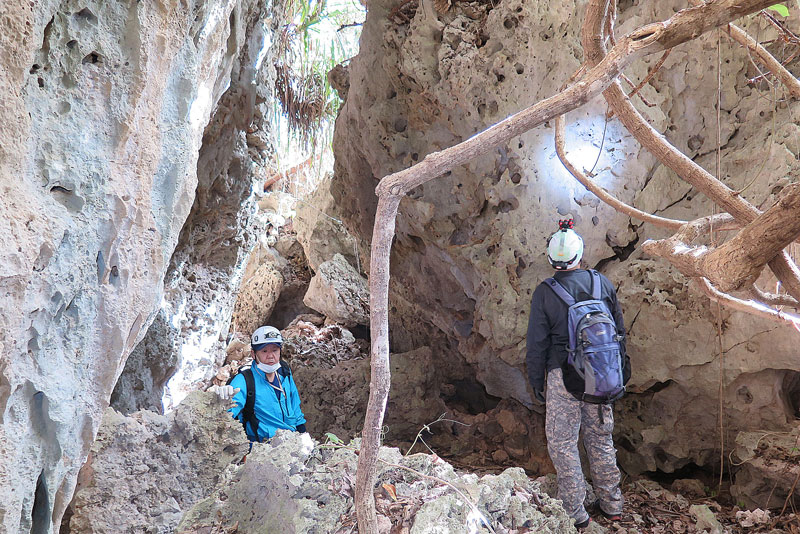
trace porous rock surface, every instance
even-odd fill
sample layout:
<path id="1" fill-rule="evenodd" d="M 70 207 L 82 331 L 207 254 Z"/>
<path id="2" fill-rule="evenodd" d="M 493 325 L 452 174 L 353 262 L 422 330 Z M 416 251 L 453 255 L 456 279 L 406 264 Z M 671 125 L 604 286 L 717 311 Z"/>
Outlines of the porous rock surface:
<path id="1" fill-rule="evenodd" d="M 545 241 L 559 219 L 571 214 L 586 244 L 585 263 L 603 271 L 618 288 L 629 329 L 628 346 L 633 363 L 632 394 L 616 405 L 621 464 L 630 472 L 673 471 L 687 465 L 711 465 L 718 459 L 718 389 L 721 375 L 725 432 L 786 429 L 794 423 L 800 398 L 794 329 L 722 308 L 722 364 L 716 336 L 717 308 L 665 262 L 642 256 L 636 245 L 665 233 L 615 212 L 581 187 L 560 164 L 554 153 L 552 124 L 548 122 L 414 190 L 401 201 L 391 259 L 390 320 L 392 351 L 405 351 L 421 345 L 433 346 L 444 387 L 465 378 L 468 368 L 489 396 L 533 407 L 524 366 L 526 328 L 532 290 L 552 272 L 545 259 Z M 371 238 L 377 180 L 422 160 L 429 153 L 451 146 L 525 107 L 556 93 L 581 63 L 580 29 L 586 4 L 583 0 L 555 3 L 544 1 L 454 2 L 445 14 L 436 12 L 432 2 L 398 3 L 378 0 L 371 3 L 358 56 L 347 65 L 347 93 L 335 133 L 336 170 L 331 189 L 342 218 L 365 251 Z M 752 182 L 741 194 L 755 205 L 766 206 L 798 170 L 796 109 L 775 108 L 764 87 L 747 85 L 756 72 L 745 51 L 722 41 L 721 129 L 722 179 L 736 190 Z M 615 118 L 605 120 L 606 105 L 600 97 L 567 115 L 567 154 L 579 168 L 594 169 L 596 181 L 620 199 L 648 211 L 684 219 L 710 214 L 714 207 L 643 150 Z M 695 161 L 714 172 L 717 137 L 717 38 L 710 34 L 675 49 L 642 93 L 654 108 L 635 101 L 652 125 Z M 622 34 L 646 23 L 668 18 L 686 3 L 672 1 L 620 3 L 618 30 Z M 660 58 L 655 55 L 637 62 L 625 72 L 636 84 Z M 740 22 L 753 33 L 768 31 L 756 18 Z M 464 403 L 457 390 L 447 403 Z M 541 417 L 527 409 L 515 417 Z M 761 287 L 775 287 L 767 277 Z"/>
<path id="2" fill-rule="evenodd" d="M 255 444 L 244 465 L 226 473 L 226 477 L 215 492 L 192 508 L 184 517 L 177 529 L 177 533 L 198 534 L 228 529 L 244 534 L 264 531 L 264 525 L 280 525 L 281 531 L 289 533 L 327 534 L 351 532 L 355 517 L 353 499 L 358 441 L 352 442 L 349 447 L 316 446 L 309 436 L 279 430 L 270 444 Z M 378 477 L 380 484 L 391 486 L 396 493 L 397 503 L 386 493 L 377 496 L 378 521 L 382 532 L 405 528 L 412 534 L 429 534 L 447 532 L 464 532 L 479 526 L 479 513 L 497 529 L 529 528 L 531 532 L 552 533 L 575 532 L 574 528 L 558 502 L 548 496 L 518 468 L 509 469 L 498 475 L 479 476 L 456 472 L 450 465 L 434 456 L 425 454 L 402 456 L 397 449 L 382 448 L 379 454 Z M 465 502 L 466 498 L 474 503 L 476 512 Z"/>
<path id="3" fill-rule="evenodd" d="M 251 334 L 258 328 L 267 322 L 280 296 L 284 281 L 280 271 L 272 262 L 266 262 L 259 266 L 255 272 L 243 282 L 239 290 L 233 313 L 232 322 L 236 331 Z"/>
<path id="4" fill-rule="evenodd" d="M 209 118 L 228 88 L 239 84 L 232 76 L 236 64 L 254 68 L 261 42 L 246 48 L 247 31 L 264 13 L 265 5 L 254 0 L 177 2 L 121 2 L 36 0 L 28 2 L 3 2 L 0 6 L 0 181 L 0 310 L 0 454 L 0 527 L 1 531 L 46 533 L 57 529 L 114 387 L 130 352 L 143 336 L 162 301 L 165 273 L 194 200 L 201 146 Z"/>
<path id="5" fill-rule="evenodd" d="M 74 534 L 93 534 L 126 532 L 157 533 L 172 532 L 186 510 L 209 494 L 223 478 L 226 471 L 247 453 L 249 443 L 239 423 L 230 417 L 223 402 L 214 393 L 194 391 L 167 416 L 144 410 L 126 417 L 112 408 L 107 409 L 87 462 L 81 471 L 74 499 L 70 506 L 69 533 Z"/>
<path id="6" fill-rule="evenodd" d="M 160 307 L 170 318 L 171 331 L 166 336 L 177 340 L 160 357 L 178 360 L 178 372 L 170 381 L 166 394 L 167 408 L 173 407 L 185 394 L 194 389 L 197 381 L 212 376 L 216 365 L 221 365 L 234 303 L 251 252 L 265 237 L 268 218 L 256 208 L 254 192 L 261 190 L 260 181 L 274 164 L 274 150 L 268 116 L 275 75 L 272 63 L 278 46 L 272 37 L 281 25 L 283 2 L 248 3 L 247 11 L 233 17 L 234 25 L 228 42 L 240 42 L 240 52 L 231 65 L 229 85 L 217 104 L 211 120 L 205 129 L 197 163 L 198 181 L 194 204 L 182 230 L 165 278 L 165 295 Z M 165 336 L 164 330 L 154 329 L 145 336 L 157 341 Z M 153 395 L 166 393 L 160 387 Z M 151 359 L 157 356 L 146 354 Z"/>
<path id="7" fill-rule="evenodd" d="M 163 414 L 163 393 L 168 380 L 174 375 L 180 362 L 179 353 L 176 349 L 180 341 L 178 334 L 170 323 L 164 309 L 158 311 L 143 340 L 137 344 L 126 361 L 125 367 L 117 382 L 111 395 L 110 404 L 122 414 L 129 414 L 141 410 L 148 410 Z"/>

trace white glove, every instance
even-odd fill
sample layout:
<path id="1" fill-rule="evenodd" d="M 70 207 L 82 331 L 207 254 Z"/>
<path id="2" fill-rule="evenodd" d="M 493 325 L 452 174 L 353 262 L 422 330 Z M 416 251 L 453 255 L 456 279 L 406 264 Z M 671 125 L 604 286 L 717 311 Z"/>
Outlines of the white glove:
<path id="1" fill-rule="evenodd" d="M 240 388 L 234 388 L 230 385 L 216 386 L 215 392 L 220 399 L 224 401 L 230 400 L 234 395 L 240 391 Z"/>

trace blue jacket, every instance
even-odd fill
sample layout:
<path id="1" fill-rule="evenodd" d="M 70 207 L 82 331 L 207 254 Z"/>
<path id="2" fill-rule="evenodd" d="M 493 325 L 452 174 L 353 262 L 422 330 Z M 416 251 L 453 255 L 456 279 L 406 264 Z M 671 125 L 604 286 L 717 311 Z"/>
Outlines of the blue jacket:
<path id="1" fill-rule="evenodd" d="M 259 369 L 255 361 L 251 365 L 255 386 L 255 398 L 254 411 L 258 424 L 259 442 L 273 437 L 277 429 L 296 430 L 298 426 L 306 422 L 304 415 L 300 407 L 300 400 L 298 390 L 291 374 L 283 377 L 281 372 L 275 372 L 284 391 L 280 396 L 279 401 L 274 389 L 267 380 L 264 372 Z M 241 390 L 233 396 L 234 406 L 228 410 L 233 417 L 241 421 L 242 417 L 241 413 L 246 401 L 247 388 L 244 376 L 239 374 L 231 381 L 230 385 Z M 246 433 L 251 436 L 253 432 L 248 423 Z"/>

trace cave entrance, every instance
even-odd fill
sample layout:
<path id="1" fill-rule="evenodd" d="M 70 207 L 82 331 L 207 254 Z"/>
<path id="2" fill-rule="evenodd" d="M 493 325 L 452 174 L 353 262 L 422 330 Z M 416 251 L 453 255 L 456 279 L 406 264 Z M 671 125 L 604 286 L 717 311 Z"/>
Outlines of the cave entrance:
<path id="1" fill-rule="evenodd" d="M 455 380 L 450 382 L 450 387 L 445 389 L 445 391 L 450 390 L 447 394 L 443 394 L 442 398 L 448 406 L 461 412 L 476 415 L 487 412 L 497 406 L 501 399 L 493 396 L 487 393 L 485 387 L 473 378 Z"/>
<path id="2" fill-rule="evenodd" d="M 786 413 L 788 419 L 800 419 L 800 372 L 792 371 L 787 371 L 782 382 L 781 392 L 781 396 L 784 401 Z"/>

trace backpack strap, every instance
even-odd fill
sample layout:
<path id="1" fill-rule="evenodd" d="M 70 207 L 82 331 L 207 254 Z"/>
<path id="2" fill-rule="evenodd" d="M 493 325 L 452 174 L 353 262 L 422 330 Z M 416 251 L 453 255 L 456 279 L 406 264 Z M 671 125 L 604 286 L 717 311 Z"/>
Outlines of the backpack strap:
<path id="1" fill-rule="evenodd" d="M 565 288 L 552 277 L 544 281 L 556 294 L 560 299 L 566 303 L 568 307 L 574 305 L 576 302 L 575 298 L 567 292 Z"/>
<path id="2" fill-rule="evenodd" d="M 278 372 L 285 378 L 291 376 L 292 373 L 290 368 L 287 362 L 282 359 L 280 359 L 280 368 Z"/>
<path id="3" fill-rule="evenodd" d="M 601 300 L 602 294 L 602 285 L 600 275 L 596 270 L 592 269 L 588 271 L 591 273 L 592 295 L 593 300 Z"/>
<path id="4" fill-rule="evenodd" d="M 258 441 L 258 432 L 259 422 L 255 415 L 254 409 L 256 388 L 252 370 L 248 368 L 240 372 L 244 377 L 246 384 L 246 401 L 242 411 L 242 423 L 245 428 L 245 432 L 247 433 L 246 423 L 249 423 L 253 432 L 253 436 L 247 435 L 252 440 Z"/>

